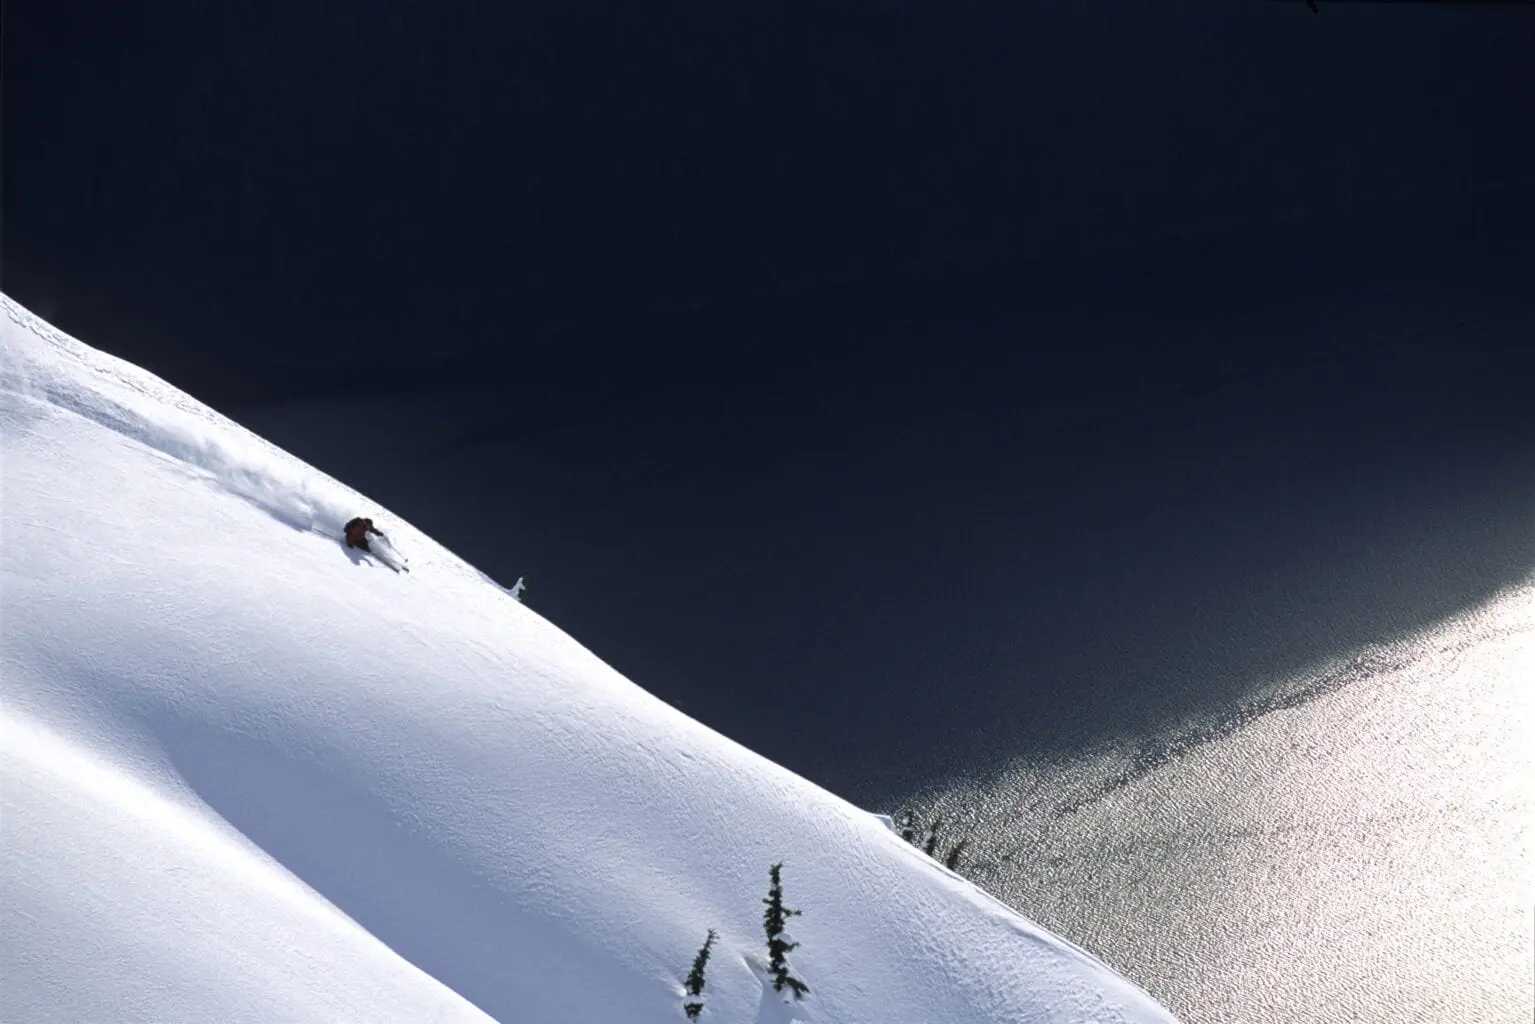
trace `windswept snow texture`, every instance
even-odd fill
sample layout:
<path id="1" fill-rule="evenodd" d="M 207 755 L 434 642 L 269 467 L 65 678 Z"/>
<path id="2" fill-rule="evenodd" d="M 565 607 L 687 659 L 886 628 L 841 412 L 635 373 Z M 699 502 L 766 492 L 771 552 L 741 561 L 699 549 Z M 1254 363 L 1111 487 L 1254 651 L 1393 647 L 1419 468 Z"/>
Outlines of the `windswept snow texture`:
<path id="1" fill-rule="evenodd" d="M 1167 1012 L 1094 958 L 1026 921 L 900 841 L 880 821 L 698 724 L 639 689 L 462 561 L 359 496 L 144 372 L 65 337 L 6 299 L 0 355 L 0 435 L 4 443 L 0 746 L 0 1017 L 6 1020 L 277 1021 L 679 1022 L 683 979 L 709 927 L 720 934 L 707 974 L 705 1021 L 876 1024 L 1169 1021 Z M 799 946 L 791 959 L 812 995 L 788 1007 L 764 984 L 761 916 L 770 863 L 781 860 Z M 372 514 L 411 558 L 411 574 L 398 574 L 338 542 L 340 526 L 354 514 Z"/>

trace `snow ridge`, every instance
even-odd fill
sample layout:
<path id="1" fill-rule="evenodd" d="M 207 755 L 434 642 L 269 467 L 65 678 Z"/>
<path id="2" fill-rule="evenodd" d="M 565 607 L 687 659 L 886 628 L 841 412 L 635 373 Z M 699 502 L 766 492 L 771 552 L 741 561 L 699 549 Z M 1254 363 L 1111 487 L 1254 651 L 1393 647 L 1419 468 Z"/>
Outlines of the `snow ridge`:
<path id="1" fill-rule="evenodd" d="M 682 1020 L 682 981 L 707 931 L 719 935 L 708 966 L 706 1021 L 921 1024 L 1170 1022 L 1166 1011 L 1094 958 L 1031 924 L 906 844 L 875 817 L 709 730 L 644 691 L 419 531 L 149 374 L 64 336 L 7 298 L 0 332 L 0 443 L 5 467 L 0 569 L 0 1007 L 10 1019 L 248 1022 L 478 1020 L 660 1024 Z M 768 958 L 761 911 L 771 865 L 781 862 L 795 917 L 793 967 L 810 994 L 789 1006 L 764 981 Z M 351 554 L 335 539 L 343 521 L 370 513 L 411 557 L 411 574 L 397 574 Z"/>

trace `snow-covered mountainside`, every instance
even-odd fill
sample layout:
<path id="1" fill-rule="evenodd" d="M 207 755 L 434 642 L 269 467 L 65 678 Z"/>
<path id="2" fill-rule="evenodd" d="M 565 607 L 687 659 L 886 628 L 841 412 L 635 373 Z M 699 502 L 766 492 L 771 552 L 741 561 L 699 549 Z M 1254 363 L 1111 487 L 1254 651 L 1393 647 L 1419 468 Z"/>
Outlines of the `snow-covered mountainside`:
<path id="1" fill-rule="evenodd" d="M 1029 923 L 905 843 L 877 819 L 691 720 L 640 689 L 448 551 L 354 493 L 145 372 L 66 337 L 5 298 L 0 353 L 3 525 L 0 529 L 0 752 L 0 1019 L 19 1021 L 409 1021 L 672 1022 L 682 1020 L 682 982 L 709 928 L 719 932 L 705 976 L 703 1021 L 952 1024 L 1172 1020 L 1140 990 L 1083 951 Z M 789 966 L 810 994 L 787 1003 L 769 982 L 762 902 L 778 861 L 792 918 Z M 337 542 L 343 522 L 371 514 L 412 561 L 404 575 Z M 793 728 L 796 711 L 762 694 L 763 710 Z"/>

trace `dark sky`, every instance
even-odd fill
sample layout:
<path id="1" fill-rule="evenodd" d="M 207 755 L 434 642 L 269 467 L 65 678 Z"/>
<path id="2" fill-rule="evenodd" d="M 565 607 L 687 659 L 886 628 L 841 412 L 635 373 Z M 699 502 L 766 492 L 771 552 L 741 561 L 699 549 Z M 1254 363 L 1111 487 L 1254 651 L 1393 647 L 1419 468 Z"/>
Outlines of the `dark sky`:
<path id="1" fill-rule="evenodd" d="M 847 790 L 867 788 L 893 731 L 924 728 L 958 737 L 1018 720 L 1069 721 L 1105 701 L 1104 680 L 1144 676 L 1186 694 L 1256 658 L 1276 671 L 1455 609 L 1529 564 L 1518 496 L 1494 470 L 1533 435 L 1519 395 L 1535 270 L 1535 7 L 1302 4 L 1256 2 L 471 3 L 461 0 L 86 3 L 10 0 L 4 11 L 3 289 L 70 332 L 152 370 L 374 496 L 502 578 L 531 572 L 537 607 L 634 677 L 767 754 Z M 418 424 L 428 442 L 407 468 L 336 445 L 332 426 L 283 412 L 296 399 L 375 404 L 381 399 L 495 407 L 470 427 Z M 795 748 L 717 680 L 751 693 L 773 684 L 834 724 Z M 1282 617 L 1274 587 L 1292 587 L 1322 612 L 1258 639 L 1240 616 Z M 965 707 L 911 695 L 935 682 L 981 695 Z M 841 708 L 874 717 L 868 739 L 848 738 Z M 1464 474 L 1444 500 L 1429 473 Z M 1193 676 L 1189 660 L 1231 646 Z M 1453 365 L 1422 358 L 1442 342 Z"/>

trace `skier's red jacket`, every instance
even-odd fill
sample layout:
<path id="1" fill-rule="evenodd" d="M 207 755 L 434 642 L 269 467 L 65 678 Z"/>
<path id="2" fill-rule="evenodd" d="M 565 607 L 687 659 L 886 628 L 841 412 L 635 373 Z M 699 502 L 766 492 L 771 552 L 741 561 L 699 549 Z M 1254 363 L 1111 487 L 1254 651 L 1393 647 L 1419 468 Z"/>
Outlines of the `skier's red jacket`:
<path id="1" fill-rule="evenodd" d="M 371 519 L 358 517 L 348 522 L 344 529 L 345 542 L 348 547 L 366 549 L 368 548 L 368 535 L 379 533 L 374 526 Z"/>

